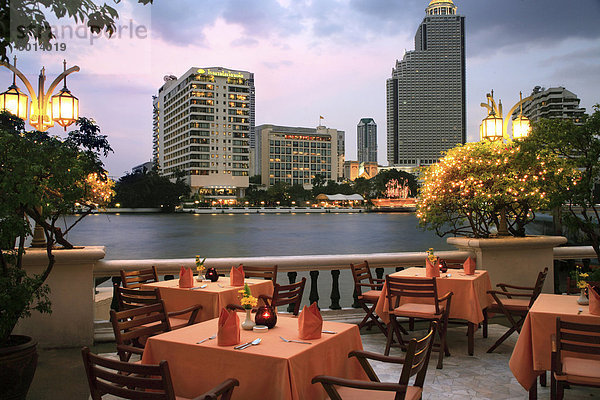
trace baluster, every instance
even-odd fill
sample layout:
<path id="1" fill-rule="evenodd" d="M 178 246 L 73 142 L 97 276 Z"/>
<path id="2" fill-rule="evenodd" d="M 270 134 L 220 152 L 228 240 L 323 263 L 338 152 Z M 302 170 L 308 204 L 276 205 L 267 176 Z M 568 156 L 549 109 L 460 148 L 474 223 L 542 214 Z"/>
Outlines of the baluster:
<path id="1" fill-rule="evenodd" d="M 331 299 L 331 304 L 329 308 L 333 310 L 337 310 L 341 309 L 339 302 L 340 298 L 339 283 L 340 270 L 331 270 L 332 280 L 332 288 L 330 297 Z"/>
<path id="2" fill-rule="evenodd" d="M 404 267 L 396 267 L 395 270 L 397 272 L 404 270 Z"/>
<path id="3" fill-rule="evenodd" d="M 354 285 L 353 296 L 354 301 L 351 306 L 354 308 L 361 308 L 360 304 L 358 302 L 358 294 L 356 289 L 356 285 L 355 287 Z"/>
<path id="4" fill-rule="evenodd" d="M 311 288 L 309 297 L 310 305 L 314 302 L 316 302 L 318 307 L 318 302 L 319 298 L 318 291 L 317 282 L 319 274 L 319 271 L 310 271 L 309 274 L 310 274 L 311 282 Z"/>
<path id="5" fill-rule="evenodd" d="M 287 272 L 288 280 L 289 280 L 289 284 L 292 284 L 296 282 L 297 274 L 297 272 L 293 271 L 295 272 Z M 295 303 L 293 303 L 288 305 L 287 310 L 289 313 L 293 312 L 295 307 Z"/>
<path id="6" fill-rule="evenodd" d="M 384 268 L 379 267 L 375 269 L 377 279 L 383 279 L 384 273 Z M 382 290 L 382 286 L 378 286 L 377 289 L 378 290 Z"/>
<path id="7" fill-rule="evenodd" d="M 110 308 L 116 311 L 120 311 L 119 306 L 117 299 L 117 288 L 120 286 L 121 282 L 121 278 L 120 276 L 118 277 L 112 277 L 113 290 L 113 294 Z"/>

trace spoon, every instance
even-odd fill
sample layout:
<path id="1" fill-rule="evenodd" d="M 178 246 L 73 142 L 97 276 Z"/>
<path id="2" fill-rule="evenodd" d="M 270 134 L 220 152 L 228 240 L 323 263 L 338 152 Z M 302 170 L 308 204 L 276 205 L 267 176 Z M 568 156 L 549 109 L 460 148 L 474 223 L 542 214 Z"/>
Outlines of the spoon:
<path id="1" fill-rule="evenodd" d="M 290 342 L 304 344 L 313 344 L 309 342 L 307 342 L 296 340 L 292 340 L 284 338 L 282 336 L 278 336 L 285 342 L 288 343 Z"/>
<path id="2" fill-rule="evenodd" d="M 254 345 L 258 345 L 261 341 L 262 339 L 260 338 L 258 338 L 254 340 L 253 341 L 246 344 L 242 346 L 237 348 L 237 350 L 242 350 Z"/>
<path id="3" fill-rule="evenodd" d="M 215 335 L 211 336 L 207 338 L 201 340 L 196 343 L 199 344 L 206 342 L 206 341 L 215 339 L 217 336 L 218 335 Z"/>

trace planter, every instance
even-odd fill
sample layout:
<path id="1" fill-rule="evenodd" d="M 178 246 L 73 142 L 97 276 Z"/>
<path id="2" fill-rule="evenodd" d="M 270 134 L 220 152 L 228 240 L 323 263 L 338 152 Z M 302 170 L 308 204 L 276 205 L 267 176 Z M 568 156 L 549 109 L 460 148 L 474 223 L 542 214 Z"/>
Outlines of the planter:
<path id="1" fill-rule="evenodd" d="M 16 400 L 25 399 L 36 370 L 38 356 L 36 348 L 37 341 L 27 336 L 13 335 L 10 340 L 16 345 L 5 347 L 0 347 L 0 391 L 2 399 L 9 400 Z"/>

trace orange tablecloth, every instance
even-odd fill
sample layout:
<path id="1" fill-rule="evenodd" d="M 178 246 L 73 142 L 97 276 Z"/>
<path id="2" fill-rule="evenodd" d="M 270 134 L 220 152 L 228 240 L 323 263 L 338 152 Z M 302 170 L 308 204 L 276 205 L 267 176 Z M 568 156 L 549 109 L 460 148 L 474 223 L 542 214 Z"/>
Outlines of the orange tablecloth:
<path id="1" fill-rule="evenodd" d="M 326 399 L 326 394 L 321 385 L 311 384 L 311 380 L 315 375 L 324 374 L 355 379 L 368 380 L 355 358 L 349 360 L 347 355 L 350 350 L 362 350 L 362 344 L 357 326 L 353 324 L 347 324 L 325 321 L 322 329 L 336 331 L 336 334 L 323 334 L 319 340 L 309 340 L 313 344 L 284 343 L 279 336 L 289 339 L 298 339 L 298 319 L 280 315 L 276 327 L 264 333 L 241 330 L 241 342 L 245 343 L 259 337 L 263 339 L 261 344 L 242 350 L 234 350 L 232 346 L 218 346 L 216 338 L 197 345 L 196 342 L 217 333 L 217 319 L 204 322 L 149 338 L 141 362 L 155 364 L 162 360 L 168 360 L 176 395 L 192 398 L 204 392 L 229 377 L 237 378 L 241 384 L 234 392 L 233 399 L 258 400 L 275 400 L 282 399 L 311 400 Z M 244 314 L 240 313 L 240 320 L 244 321 Z"/>
<path id="2" fill-rule="evenodd" d="M 440 297 L 451 291 L 453 292 L 450 311 L 450 318 L 462 319 L 478 325 L 483 319 L 483 314 L 482 310 L 488 307 L 492 302 L 491 296 L 487 294 L 487 290 L 491 290 L 491 283 L 487 271 L 483 270 L 476 271 L 476 275 L 465 275 L 464 270 L 460 269 L 451 269 L 446 273 L 441 275 L 436 281 L 438 293 Z M 384 284 L 384 286 L 376 307 L 376 313 L 384 322 L 389 323 L 389 308 L 387 298 L 387 290 Z M 395 277 L 425 277 L 425 268 L 420 268 L 412 267 L 389 275 Z M 410 301 L 419 302 L 430 301 L 430 299 L 425 299 L 415 298 Z"/>
<path id="3" fill-rule="evenodd" d="M 578 296 L 555 295 L 549 294 L 541 294 L 531 308 L 526 318 L 509 362 L 510 368 L 516 378 L 525 389 L 529 390 L 540 373 L 551 369 L 551 337 L 556 331 L 556 316 L 566 321 L 600 325 L 600 316 L 590 315 L 588 306 L 579 305 L 576 301 Z"/>
<path id="4" fill-rule="evenodd" d="M 188 288 L 180 288 L 177 279 L 146 284 L 141 287 L 144 289 L 153 289 L 158 288 L 161 296 L 165 303 L 166 311 L 171 312 L 183 309 L 200 303 L 203 307 L 196 319 L 197 322 L 206 321 L 218 317 L 221 309 L 231 303 L 236 304 L 240 304 L 240 297 L 238 291 L 244 286 L 233 286 L 229 285 L 229 278 L 225 278 L 215 282 L 198 282 L 194 279 L 194 287 L 198 287 L 202 285 L 207 285 L 207 288 L 192 290 Z M 244 279 L 249 286 L 253 296 L 257 297 L 262 294 L 271 296 L 273 293 L 273 284 L 271 280 L 255 279 Z M 189 318 L 189 316 L 178 316 L 178 318 Z"/>

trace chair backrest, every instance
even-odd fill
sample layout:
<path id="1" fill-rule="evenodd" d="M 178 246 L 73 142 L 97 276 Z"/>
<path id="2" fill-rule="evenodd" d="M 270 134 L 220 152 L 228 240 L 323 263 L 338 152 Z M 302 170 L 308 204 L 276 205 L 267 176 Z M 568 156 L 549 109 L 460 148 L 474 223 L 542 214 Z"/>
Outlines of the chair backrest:
<path id="1" fill-rule="evenodd" d="M 543 288 L 544 283 L 548 272 L 548 268 L 547 266 L 544 270 L 539 273 L 533 290 L 531 299 L 530 301 L 529 306 L 530 308 L 537 299 L 541 293 Z"/>
<path id="2" fill-rule="evenodd" d="M 560 356 L 560 351 L 567 351 L 571 357 L 571 353 L 577 353 L 589 355 L 600 355 L 600 325 L 585 324 L 579 323 L 562 321 L 560 317 L 556 317 L 556 337 L 557 351 Z M 558 356 L 559 371 L 562 371 L 561 359 Z"/>
<path id="3" fill-rule="evenodd" d="M 464 265 L 465 260 L 453 259 L 445 259 L 444 257 L 443 261 L 444 260 L 448 269 L 462 269 Z"/>
<path id="4" fill-rule="evenodd" d="M 424 383 L 431 352 L 434 342 L 435 333 L 438 326 L 437 322 L 433 321 L 430 326 L 430 331 L 426 336 L 418 340 L 415 338 L 411 339 L 407 346 L 407 350 L 403 367 L 400 377 L 399 384 L 404 385 L 408 385 L 410 378 L 416 374 L 414 385 L 422 388 Z"/>
<path id="5" fill-rule="evenodd" d="M 393 277 L 388 275 L 386 278 L 386 286 L 389 309 L 392 310 L 398 307 L 402 297 L 421 298 L 432 298 L 435 306 L 436 315 L 440 313 L 436 283 L 436 278 L 398 277 Z"/>
<path id="6" fill-rule="evenodd" d="M 115 291 L 119 308 L 119 311 L 130 309 L 157 303 L 160 299 L 159 291 L 156 289 L 147 290 L 143 289 L 133 289 L 118 287 L 117 286 Z"/>
<path id="7" fill-rule="evenodd" d="M 287 285 L 283 285 L 275 284 L 271 305 L 273 307 L 277 307 L 285 305 L 294 303 L 294 309 L 293 314 L 298 315 L 306 281 L 306 277 L 302 277 L 301 281 L 291 284 Z"/>
<path id="8" fill-rule="evenodd" d="M 126 399 L 141 399 L 172 400 L 176 399 L 167 361 L 162 361 L 157 365 L 130 363 L 101 357 L 90 352 L 89 347 L 83 347 L 82 356 L 88 380 L 92 400 L 100 400 L 103 395 L 107 394 Z"/>
<path id="9" fill-rule="evenodd" d="M 373 280 L 368 261 L 365 260 L 363 263 L 357 264 L 350 264 L 350 269 L 351 269 L 355 285 L 356 294 L 359 296 L 362 294 L 362 290 L 361 283 L 366 283 L 373 284 Z"/>
<path id="10" fill-rule="evenodd" d="M 170 331 L 171 327 L 165 309 L 163 300 L 159 300 L 156 303 L 127 310 L 117 312 L 113 310 L 110 311 L 110 317 L 117 345 L 125 345 L 144 349 L 145 343 L 145 339 L 150 336 Z M 132 353 L 119 351 L 119 355 L 123 361 L 128 361 Z"/>
<path id="11" fill-rule="evenodd" d="M 140 288 L 142 284 L 147 283 L 158 282 L 158 276 L 157 271 L 155 266 L 150 267 L 152 268 L 142 270 L 134 271 L 128 271 L 122 270 L 120 271 L 122 282 L 122 286 L 125 288 L 135 289 Z"/>
<path id="12" fill-rule="evenodd" d="M 278 267 L 279 266 L 275 265 L 271 267 L 247 266 L 243 266 L 245 278 L 261 278 L 273 281 L 274 286 L 276 283 Z"/>

